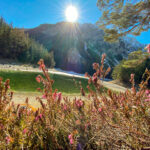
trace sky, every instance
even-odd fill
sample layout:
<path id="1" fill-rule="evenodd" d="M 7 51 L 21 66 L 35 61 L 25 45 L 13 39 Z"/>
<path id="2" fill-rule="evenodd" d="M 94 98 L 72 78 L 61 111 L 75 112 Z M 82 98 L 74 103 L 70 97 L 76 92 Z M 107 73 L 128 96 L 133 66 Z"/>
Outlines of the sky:
<path id="1" fill-rule="evenodd" d="M 77 8 L 79 15 L 78 22 L 81 23 L 93 23 L 93 24 L 97 22 L 101 14 L 100 10 L 97 8 L 96 4 L 97 0 L 0 0 L 0 16 L 2 16 L 8 23 L 12 23 L 14 27 L 25 28 L 33 28 L 45 23 L 54 24 L 58 22 L 65 21 L 66 21 L 65 15 L 65 11 L 67 7 L 67 6 L 71 5 L 71 4 Z M 136 37 L 137 40 L 142 43 L 146 44 L 150 43 L 150 29 L 148 32 L 144 32 L 139 36 Z"/>

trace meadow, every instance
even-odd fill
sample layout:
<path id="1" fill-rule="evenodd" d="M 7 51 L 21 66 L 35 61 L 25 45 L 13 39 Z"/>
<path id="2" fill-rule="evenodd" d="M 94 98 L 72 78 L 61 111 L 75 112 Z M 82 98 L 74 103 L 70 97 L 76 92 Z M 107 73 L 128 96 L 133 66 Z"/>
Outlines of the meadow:
<path id="1" fill-rule="evenodd" d="M 41 89 L 42 85 L 42 84 L 37 83 L 35 78 L 36 78 L 37 75 L 42 75 L 42 73 L 36 72 L 18 71 L 11 71 L 1 70 L 0 72 L 0 76 L 4 79 L 2 80 L 10 79 L 11 82 L 10 83 L 11 88 L 13 91 L 22 92 L 38 92 L 37 89 L 39 86 Z M 71 77 L 63 75 L 55 74 L 49 74 L 51 78 L 55 81 L 52 88 L 57 89 L 63 93 L 73 94 L 74 93 L 80 93 L 79 83 L 80 81 L 83 87 L 83 88 L 88 89 L 86 88 L 88 81 L 88 80 L 84 78 Z"/>

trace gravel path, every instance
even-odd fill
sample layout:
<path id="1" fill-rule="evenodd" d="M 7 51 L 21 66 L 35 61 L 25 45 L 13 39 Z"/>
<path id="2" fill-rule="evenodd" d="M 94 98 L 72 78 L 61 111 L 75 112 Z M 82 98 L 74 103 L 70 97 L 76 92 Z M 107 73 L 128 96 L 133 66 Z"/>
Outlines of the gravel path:
<path id="1" fill-rule="evenodd" d="M 38 93 L 30 93 L 18 92 L 14 92 L 13 99 L 11 100 L 15 102 L 15 104 L 24 104 L 27 97 L 29 100 L 29 104 L 33 106 L 38 107 L 39 105 L 38 100 L 37 102 L 36 97 L 40 96 L 39 97 L 42 95 Z"/>
<path id="2" fill-rule="evenodd" d="M 121 86 L 110 82 L 102 81 L 104 82 L 102 82 L 104 86 L 114 91 L 120 92 L 124 92 L 128 89 L 126 88 Z"/>
<path id="3" fill-rule="evenodd" d="M 29 100 L 29 104 L 36 108 L 40 106 L 39 102 L 36 100 L 36 97 L 40 97 L 43 95 L 39 93 L 33 93 L 19 92 L 14 92 L 13 98 L 12 101 L 14 101 L 15 104 L 24 104 L 27 97 Z M 79 95 L 81 94 L 74 95 L 76 94 L 70 95 L 63 94 L 62 96 L 65 97 L 67 97 L 71 100 L 75 98 L 75 97 L 77 98 L 81 98 L 83 100 L 87 100 L 87 98 L 82 96 Z M 43 98 L 43 102 L 45 101 Z"/>

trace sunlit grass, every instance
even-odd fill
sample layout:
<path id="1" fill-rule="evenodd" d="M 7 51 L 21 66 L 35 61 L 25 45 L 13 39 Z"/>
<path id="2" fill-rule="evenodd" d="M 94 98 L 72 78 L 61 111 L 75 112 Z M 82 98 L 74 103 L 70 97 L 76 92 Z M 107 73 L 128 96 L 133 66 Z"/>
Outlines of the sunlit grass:
<path id="1" fill-rule="evenodd" d="M 39 87 L 42 88 L 42 84 L 37 83 L 35 79 L 38 74 L 42 75 L 42 73 L 34 72 L 15 71 L 7 71 L 1 70 L 0 73 L 0 78 L 1 76 L 4 80 L 9 79 L 10 79 L 10 83 L 11 89 L 15 91 L 26 92 L 37 92 L 37 88 Z M 79 85 L 78 83 L 78 86 L 76 86 L 74 80 L 73 82 L 73 77 L 71 77 L 63 75 L 51 74 L 51 78 L 55 81 L 53 87 L 53 89 L 58 89 L 60 92 L 69 94 L 78 93 L 80 92 Z M 87 83 L 87 79 L 81 78 L 74 78 L 76 81 L 77 84 L 80 80 L 81 82 L 83 87 L 87 92 L 87 87 L 86 89 Z"/>

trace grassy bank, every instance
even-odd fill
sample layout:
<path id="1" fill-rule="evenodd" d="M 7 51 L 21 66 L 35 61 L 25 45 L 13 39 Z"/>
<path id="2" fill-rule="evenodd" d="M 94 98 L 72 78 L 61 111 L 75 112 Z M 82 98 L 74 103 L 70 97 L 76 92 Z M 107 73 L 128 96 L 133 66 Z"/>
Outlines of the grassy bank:
<path id="1" fill-rule="evenodd" d="M 10 83 L 11 89 L 15 91 L 26 92 L 37 92 L 37 88 L 40 87 L 42 87 L 42 84 L 37 83 L 35 79 L 38 74 L 42 75 L 42 73 L 34 72 L 16 71 L 7 71 L 1 70 L 0 73 L 0 78 L 1 76 L 4 80 L 9 79 L 10 79 Z M 75 86 L 75 84 L 73 80 L 73 77 L 66 76 L 64 75 L 50 74 L 51 78 L 55 81 L 53 87 L 53 89 L 57 89 L 62 92 L 65 93 L 71 94 L 74 93 L 78 93 L 80 92 L 79 87 Z M 77 82 L 81 81 L 82 84 L 85 89 L 86 89 L 87 83 L 87 79 L 79 78 L 74 78 Z"/>

